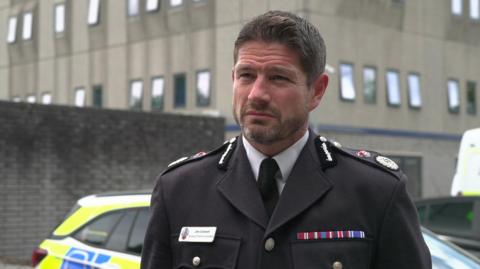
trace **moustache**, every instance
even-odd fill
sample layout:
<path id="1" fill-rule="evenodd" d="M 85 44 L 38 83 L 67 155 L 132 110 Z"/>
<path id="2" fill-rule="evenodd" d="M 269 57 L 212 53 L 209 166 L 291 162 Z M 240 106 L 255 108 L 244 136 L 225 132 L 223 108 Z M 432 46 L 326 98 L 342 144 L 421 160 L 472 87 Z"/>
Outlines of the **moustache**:
<path id="1" fill-rule="evenodd" d="M 242 107 L 241 112 L 241 117 L 243 118 L 246 114 L 251 112 L 260 113 L 271 115 L 276 118 L 280 118 L 280 112 L 275 108 L 271 106 L 252 102 L 246 104 Z"/>

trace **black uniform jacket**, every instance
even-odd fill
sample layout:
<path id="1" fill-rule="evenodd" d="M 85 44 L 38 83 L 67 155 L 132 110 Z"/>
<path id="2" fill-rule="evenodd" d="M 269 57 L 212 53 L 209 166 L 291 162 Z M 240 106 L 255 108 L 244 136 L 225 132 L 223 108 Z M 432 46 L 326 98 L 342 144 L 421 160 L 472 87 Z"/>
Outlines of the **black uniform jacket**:
<path id="1" fill-rule="evenodd" d="M 142 256 L 142 269 L 192 268 L 225 268 L 252 269 L 257 268 L 334 269 L 418 269 L 431 268 L 430 254 L 421 234 L 416 211 L 406 191 L 406 177 L 394 166 L 375 161 L 376 154 L 369 152 L 356 153 L 336 146 L 310 132 L 310 137 L 294 166 L 284 188 L 272 217 L 269 221 L 241 139 L 226 143 L 218 149 L 204 156 L 192 158 L 174 164 L 159 177 L 152 195 L 151 218 L 147 231 Z M 213 243 L 178 242 L 182 227 L 194 227 L 198 226 L 217 227 Z"/>

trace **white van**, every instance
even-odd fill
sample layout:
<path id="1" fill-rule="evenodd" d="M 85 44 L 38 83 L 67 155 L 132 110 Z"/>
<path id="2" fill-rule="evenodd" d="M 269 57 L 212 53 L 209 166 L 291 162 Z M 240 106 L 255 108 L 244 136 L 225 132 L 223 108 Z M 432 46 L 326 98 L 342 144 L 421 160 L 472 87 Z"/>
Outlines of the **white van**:
<path id="1" fill-rule="evenodd" d="M 451 196 L 465 195 L 463 196 L 480 195 L 480 127 L 475 129 L 468 130 L 463 134 L 458 155 L 458 159 L 457 163 L 456 172 L 453 179 L 451 191 Z"/>

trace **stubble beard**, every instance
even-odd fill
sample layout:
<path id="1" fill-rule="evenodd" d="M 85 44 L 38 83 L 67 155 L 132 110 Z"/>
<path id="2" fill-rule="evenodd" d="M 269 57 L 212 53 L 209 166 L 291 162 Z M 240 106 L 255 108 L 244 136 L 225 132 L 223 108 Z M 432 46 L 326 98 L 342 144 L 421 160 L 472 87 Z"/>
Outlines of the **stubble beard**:
<path id="1" fill-rule="evenodd" d="M 303 127 L 308 119 L 308 111 L 305 107 L 305 114 L 301 117 L 295 117 L 283 119 L 281 114 L 277 109 L 271 108 L 265 108 L 259 109 L 254 105 L 245 105 L 237 114 L 234 107 L 234 114 L 236 122 L 240 125 L 243 135 L 250 141 L 263 145 L 271 145 L 275 143 L 291 137 Z M 254 120 L 249 123 L 249 126 L 246 125 L 244 119 L 247 109 L 252 107 L 258 111 L 264 111 L 273 115 L 276 122 L 271 126 L 260 120 Z"/>

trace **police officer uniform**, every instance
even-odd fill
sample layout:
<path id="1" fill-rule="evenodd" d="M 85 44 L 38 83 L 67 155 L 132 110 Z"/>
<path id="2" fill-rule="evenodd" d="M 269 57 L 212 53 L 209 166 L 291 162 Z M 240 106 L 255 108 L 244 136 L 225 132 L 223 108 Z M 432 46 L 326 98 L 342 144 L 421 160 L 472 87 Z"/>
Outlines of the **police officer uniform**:
<path id="1" fill-rule="evenodd" d="M 214 151 L 175 162 L 159 177 L 152 196 L 151 217 L 147 231 L 142 256 L 142 269 L 191 268 L 233 268 L 242 269 L 265 268 L 287 268 L 382 269 L 431 268 L 430 256 L 420 231 L 416 211 L 406 192 L 406 178 L 394 162 L 373 152 L 343 149 L 339 144 L 317 136 L 311 130 L 283 186 L 279 188 L 281 194 L 271 217 L 269 219 L 256 184 L 256 169 L 252 169 L 243 138 L 232 139 Z M 202 239 L 200 233 L 207 233 Z"/>

